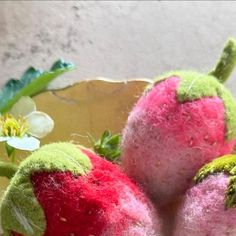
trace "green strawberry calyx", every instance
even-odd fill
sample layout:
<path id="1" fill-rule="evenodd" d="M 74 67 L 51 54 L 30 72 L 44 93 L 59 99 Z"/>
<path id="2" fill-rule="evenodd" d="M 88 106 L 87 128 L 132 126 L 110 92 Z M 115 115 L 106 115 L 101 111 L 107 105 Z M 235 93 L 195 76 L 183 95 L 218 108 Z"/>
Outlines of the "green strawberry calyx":
<path id="1" fill-rule="evenodd" d="M 108 161 L 115 162 L 117 161 L 121 154 L 121 146 L 120 148 L 121 142 L 121 135 L 117 134 L 112 134 L 110 131 L 106 130 L 105 130 L 100 139 L 95 142 L 93 148 L 96 153 L 102 157 L 108 160 Z"/>
<path id="2" fill-rule="evenodd" d="M 226 209 L 236 207 L 236 155 L 234 154 L 229 154 L 216 159 L 209 163 L 204 166 L 199 170 L 194 178 L 194 182 L 196 183 L 200 183 L 201 182 L 210 175 L 218 174 L 220 173 L 224 173 L 228 175 L 229 177 L 229 182 L 225 195 L 225 205 Z"/>

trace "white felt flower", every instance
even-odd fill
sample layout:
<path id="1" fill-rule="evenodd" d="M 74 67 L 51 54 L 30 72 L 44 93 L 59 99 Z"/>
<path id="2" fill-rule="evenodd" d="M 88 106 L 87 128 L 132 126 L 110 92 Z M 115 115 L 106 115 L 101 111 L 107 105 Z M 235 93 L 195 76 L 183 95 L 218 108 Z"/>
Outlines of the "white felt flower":
<path id="1" fill-rule="evenodd" d="M 35 150 L 40 147 L 40 142 L 37 138 L 44 138 L 47 134 L 51 132 L 54 126 L 54 121 L 46 113 L 42 112 L 36 110 L 36 106 L 33 100 L 29 97 L 21 97 L 13 106 L 9 113 L 4 115 L 0 117 L 0 142 L 7 142 L 8 145 L 17 149 L 31 151 Z"/>

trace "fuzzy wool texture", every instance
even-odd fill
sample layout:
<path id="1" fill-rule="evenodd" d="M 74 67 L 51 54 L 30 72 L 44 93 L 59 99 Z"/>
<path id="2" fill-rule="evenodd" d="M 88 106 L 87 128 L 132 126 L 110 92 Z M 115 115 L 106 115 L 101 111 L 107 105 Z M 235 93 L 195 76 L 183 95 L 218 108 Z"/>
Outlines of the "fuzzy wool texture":
<path id="1" fill-rule="evenodd" d="M 229 175 L 229 183 L 226 194 L 225 199 L 225 205 L 227 208 L 231 208 L 236 207 L 236 200 L 235 196 L 236 190 L 236 167 L 235 169 L 236 163 L 236 156 L 235 154 L 231 154 L 229 155 L 225 155 L 221 157 L 216 159 L 209 163 L 203 166 L 197 173 L 194 178 L 194 182 L 197 183 L 203 181 L 207 176 L 219 173 L 224 173 Z"/>
<path id="2" fill-rule="evenodd" d="M 2 225 L 4 233 L 4 236 L 11 236 L 11 230 L 17 230 L 19 232 L 28 236 L 41 236 L 46 228 L 46 224 L 43 210 L 36 198 L 31 181 L 31 175 L 36 172 L 69 171 L 75 175 L 84 175 L 88 173 L 92 167 L 90 160 L 81 150 L 71 143 L 62 143 L 56 143 L 45 145 L 25 159 L 21 164 L 17 172 L 12 179 L 4 195 L 1 205 L 1 213 Z"/>
<path id="3" fill-rule="evenodd" d="M 93 167 L 90 172 L 82 176 L 76 175 L 69 171 L 39 171 L 32 174 L 31 179 L 35 195 L 41 206 L 45 215 L 46 225 L 46 230 L 42 236 L 91 236 L 161 236 L 160 229 L 160 220 L 154 208 L 146 197 L 134 183 L 113 164 L 99 157 L 90 151 L 83 149 L 83 153 L 89 158 Z M 16 231 L 11 236 L 27 236 Z"/>
<path id="4" fill-rule="evenodd" d="M 177 77 L 181 78 L 180 82 L 177 89 L 177 98 L 179 102 L 184 102 L 191 101 L 205 97 L 217 97 L 221 98 L 224 104 L 225 111 L 225 115 L 226 135 L 227 140 L 231 140 L 236 138 L 236 101 L 227 88 L 215 77 L 211 75 L 202 74 L 194 71 L 172 71 L 164 74 L 155 79 L 154 85 L 161 81 L 162 81 L 171 77 Z"/>
<path id="5" fill-rule="evenodd" d="M 180 196 L 186 191 L 198 169 L 213 159 L 233 151 L 235 140 L 227 141 L 226 138 L 225 111 L 223 101 L 218 97 L 206 97 L 191 101 L 183 102 L 179 102 L 177 98 L 177 91 L 180 81 L 180 77 L 172 77 L 160 82 L 149 91 L 141 97 L 129 115 L 127 123 L 123 133 L 121 162 L 126 173 L 142 185 L 157 205 L 162 206 Z"/>
<path id="6" fill-rule="evenodd" d="M 186 194 L 177 214 L 176 224 L 173 236 L 231 236 L 236 236 L 236 208 L 225 209 L 225 195 L 229 181 L 228 176 L 222 173 L 215 175 L 211 175 L 198 184 L 189 189 Z"/>

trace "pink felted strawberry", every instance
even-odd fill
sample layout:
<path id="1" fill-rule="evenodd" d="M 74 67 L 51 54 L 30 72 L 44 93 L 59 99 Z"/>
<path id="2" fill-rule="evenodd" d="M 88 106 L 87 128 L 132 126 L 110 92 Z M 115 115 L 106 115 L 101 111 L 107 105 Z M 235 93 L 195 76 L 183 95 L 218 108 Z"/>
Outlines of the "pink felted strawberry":
<path id="1" fill-rule="evenodd" d="M 177 214 L 176 225 L 173 236 L 235 236 L 236 234 L 236 190 L 236 155 L 227 155 L 213 161 L 202 168 L 195 177 L 195 185 L 188 190 L 180 207 Z"/>
<path id="2" fill-rule="evenodd" d="M 18 171 L 12 179 L 3 199 L 1 209 L 2 224 L 4 232 L 4 236 L 161 236 L 159 219 L 149 201 L 133 182 L 121 172 L 117 166 L 99 157 L 92 152 L 83 148 L 79 148 L 72 144 L 68 143 L 57 143 L 44 146 L 29 157 L 21 164 Z"/>
<path id="3" fill-rule="evenodd" d="M 127 174 L 132 177 L 142 185 L 158 205 L 163 205 L 173 200 L 185 192 L 197 170 L 206 163 L 215 158 L 232 152 L 236 138 L 236 102 L 228 90 L 223 85 L 233 69 L 236 61 L 236 41 L 230 38 L 225 47 L 220 60 L 215 69 L 207 75 L 196 72 L 188 71 L 173 71 L 163 75 L 156 79 L 152 86 L 148 89 L 138 101 L 129 115 L 128 120 L 123 133 L 121 162 Z"/>

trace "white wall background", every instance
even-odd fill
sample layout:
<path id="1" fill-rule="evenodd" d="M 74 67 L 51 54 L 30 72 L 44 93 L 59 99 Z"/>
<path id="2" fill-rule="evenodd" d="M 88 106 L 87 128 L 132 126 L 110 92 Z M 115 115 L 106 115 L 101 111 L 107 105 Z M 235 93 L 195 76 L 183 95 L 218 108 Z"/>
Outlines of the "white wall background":
<path id="1" fill-rule="evenodd" d="M 136 77 L 153 77 L 167 70 L 184 68 L 208 71 L 214 64 L 228 36 L 236 36 L 236 2 L 215 2 L 211 1 L 205 2 L 179 2 L 109 1 L 99 2 L 68 1 L 0 1 L 0 87 L 4 84 L 7 79 L 14 77 L 18 78 L 25 69 L 30 65 L 47 69 L 57 58 L 62 57 L 75 63 L 79 69 L 56 82 L 65 85 L 84 78 L 100 76 L 116 79 L 128 79 Z M 236 96 L 236 72 L 227 84 Z"/>

